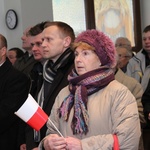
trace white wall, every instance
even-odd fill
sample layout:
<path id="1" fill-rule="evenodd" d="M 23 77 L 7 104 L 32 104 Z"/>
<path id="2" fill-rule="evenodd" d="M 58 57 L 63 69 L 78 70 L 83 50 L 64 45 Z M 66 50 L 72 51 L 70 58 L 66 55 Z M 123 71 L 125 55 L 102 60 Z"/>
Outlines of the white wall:
<path id="1" fill-rule="evenodd" d="M 5 35 L 5 29 L 4 31 L 5 27 L 5 23 L 3 15 L 4 16 L 5 15 L 4 10 L 4 4 L 3 0 L 0 0 L 0 33 L 4 35 Z"/>
<path id="2" fill-rule="evenodd" d="M 51 0 L 0 0 L 0 33 L 4 35 L 7 39 L 8 43 L 8 48 L 15 47 L 20 47 L 20 49 L 22 45 L 21 38 L 22 34 L 24 30 L 25 29 L 29 26 L 30 26 L 34 25 L 43 21 L 49 20 L 53 20 L 52 8 L 52 4 Z M 16 12 L 18 16 L 18 23 L 17 27 L 13 30 L 11 30 L 6 27 L 5 20 L 5 15 L 8 9 L 14 9 Z"/>
<path id="3" fill-rule="evenodd" d="M 150 0 L 140 0 L 141 10 L 141 22 L 142 32 L 144 28 L 148 25 L 150 25 Z"/>
<path id="4" fill-rule="evenodd" d="M 18 16 L 18 23 L 17 27 L 13 30 L 8 29 L 6 25 L 5 23 L 5 34 L 5 35 L 7 39 L 8 43 L 8 48 L 15 47 L 20 47 L 21 49 L 21 42 L 20 38 L 22 31 L 22 26 L 20 22 L 21 12 L 20 5 L 20 1 L 18 0 L 8 1 L 10 0 L 4 0 L 4 13 L 3 18 L 4 24 L 5 22 L 5 15 L 8 9 L 14 9 L 16 12 Z"/>
<path id="5" fill-rule="evenodd" d="M 21 0 L 21 10 L 22 12 L 21 21 L 23 25 L 23 28 L 26 28 L 27 26 L 34 25 L 37 23 L 48 20 L 53 20 L 52 7 L 52 1 L 50 0 Z"/>

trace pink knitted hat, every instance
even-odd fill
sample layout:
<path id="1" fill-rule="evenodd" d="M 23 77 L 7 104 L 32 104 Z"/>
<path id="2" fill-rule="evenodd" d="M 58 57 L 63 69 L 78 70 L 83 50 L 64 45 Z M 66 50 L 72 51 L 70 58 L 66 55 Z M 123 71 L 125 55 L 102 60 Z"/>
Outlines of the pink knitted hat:
<path id="1" fill-rule="evenodd" d="M 102 66 L 106 65 L 112 68 L 115 67 L 116 63 L 116 51 L 113 43 L 110 38 L 103 33 L 94 29 L 90 30 L 87 30 L 79 34 L 75 40 L 75 43 L 82 42 L 84 42 L 94 47 L 95 49 L 95 51 L 99 58 L 102 64 Z"/>

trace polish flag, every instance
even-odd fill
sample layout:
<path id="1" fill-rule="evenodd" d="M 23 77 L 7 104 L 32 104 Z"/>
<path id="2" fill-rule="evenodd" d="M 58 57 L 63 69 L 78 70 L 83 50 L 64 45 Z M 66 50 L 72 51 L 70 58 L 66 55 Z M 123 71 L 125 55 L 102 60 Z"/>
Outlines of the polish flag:
<path id="1" fill-rule="evenodd" d="M 37 131 L 39 131 L 47 121 L 48 120 L 48 116 L 47 115 L 41 108 L 31 95 L 29 94 L 27 99 L 24 103 L 18 110 L 19 111 L 15 112 L 15 114 L 29 125 L 34 129 Z"/>

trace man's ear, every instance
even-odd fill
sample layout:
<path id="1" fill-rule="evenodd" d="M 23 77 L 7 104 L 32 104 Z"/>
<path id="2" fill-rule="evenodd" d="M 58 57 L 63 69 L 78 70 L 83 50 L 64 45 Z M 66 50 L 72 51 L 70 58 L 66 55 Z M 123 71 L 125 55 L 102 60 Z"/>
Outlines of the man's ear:
<path id="1" fill-rule="evenodd" d="M 5 46 L 1 49 L 2 53 L 2 56 L 6 55 L 7 51 L 7 48 Z"/>
<path id="2" fill-rule="evenodd" d="M 71 42 L 71 37 L 68 36 L 64 38 L 64 47 L 66 48 L 70 46 Z"/>

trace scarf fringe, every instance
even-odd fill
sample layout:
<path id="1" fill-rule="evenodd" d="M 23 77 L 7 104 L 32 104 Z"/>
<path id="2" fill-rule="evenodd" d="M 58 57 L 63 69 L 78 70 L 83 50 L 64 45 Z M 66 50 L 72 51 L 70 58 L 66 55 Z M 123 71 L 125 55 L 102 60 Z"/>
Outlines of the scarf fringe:
<path id="1" fill-rule="evenodd" d="M 80 76 L 77 75 L 73 69 L 72 73 L 68 76 L 69 83 L 70 81 L 69 88 L 71 94 L 67 96 L 63 102 L 62 103 L 58 111 L 59 115 L 59 117 L 66 121 L 68 121 L 71 109 L 74 108 L 74 112 L 71 124 L 71 129 L 72 127 L 73 134 L 86 134 L 89 130 L 88 131 L 89 117 L 87 107 L 88 96 L 94 93 L 108 85 L 113 79 L 114 81 L 114 74 L 112 70 L 105 66 L 105 67 L 100 68 L 92 71 Z"/>

